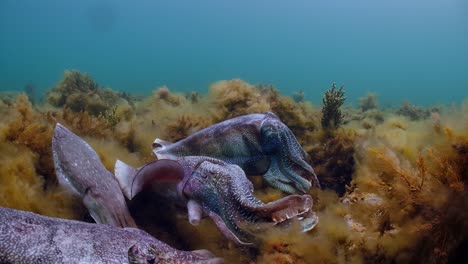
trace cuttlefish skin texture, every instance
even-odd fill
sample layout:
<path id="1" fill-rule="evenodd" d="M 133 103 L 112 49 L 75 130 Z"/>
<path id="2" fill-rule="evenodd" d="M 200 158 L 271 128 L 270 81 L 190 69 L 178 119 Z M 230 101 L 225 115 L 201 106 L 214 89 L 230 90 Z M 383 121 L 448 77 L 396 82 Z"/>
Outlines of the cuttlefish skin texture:
<path id="1" fill-rule="evenodd" d="M 153 153 L 159 159 L 174 159 L 184 156 L 207 156 L 222 160 L 229 163 L 238 165 L 249 175 L 262 175 L 267 182 L 274 187 L 288 193 L 306 193 L 311 186 L 320 187 L 317 177 L 312 167 L 306 162 L 308 156 L 296 139 L 291 130 L 271 112 L 260 114 L 251 114 L 229 119 L 199 131 L 186 138 L 175 143 L 169 143 L 157 138 L 153 144 Z"/>
<path id="2" fill-rule="evenodd" d="M 108 224 L 120 227 L 136 227 L 134 220 L 131 216 L 126 205 L 125 199 L 121 191 L 120 187 L 113 174 L 108 171 L 101 162 L 96 152 L 88 144 L 65 127 L 57 122 L 52 139 L 52 147 L 54 163 L 57 176 L 60 184 L 82 199 L 90 214 L 97 223 L 104 224 Z"/>
<path id="3" fill-rule="evenodd" d="M 172 201 L 179 203 L 184 203 L 187 208 L 190 223 L 197 225 L 203 216 L 209 216 L 216 224 L 225 237 L 238 244 L 251 244 L 255 242 L 254 232 L 257 228 L 270 227 L 276 224 L 284 222 L 307 213 L 312 209 L 312 198 L 308 195 L 291 195 L 270 203 L 264 203 L 255 197 L 252 183 L 248 180 L 244 172 L 239 166 L 208 157 L 188 156 L 172 160 L 159 160 L 149 163 L 138 169 L 133 168 L 117 160 L 115 175 L 118 179 L 124 194 L 130 199 L 147 187 L 156 187 L 155 192 L 162 194 L 177 194 L 177 199 Z M 175 183 L 171 190 L 157 188 L 161 182 L 166 182 L 172 177 Z"/>
<path id="4" fill-rule="evenodd" d="M 28 212 L 5 208 L 0 208 L 0 263 L 91 263 L 95 264 L 106 263 L 205 263 L 213 264 L 223 263 L 222 259 L 216 258 L 208 251 L 202 250 L 189 252 L 177 250 L 158 240 L 141 230 L 134 228 L 120 228 L 108 225 L 94 224 L 70 220 L 48 217 Z"/>

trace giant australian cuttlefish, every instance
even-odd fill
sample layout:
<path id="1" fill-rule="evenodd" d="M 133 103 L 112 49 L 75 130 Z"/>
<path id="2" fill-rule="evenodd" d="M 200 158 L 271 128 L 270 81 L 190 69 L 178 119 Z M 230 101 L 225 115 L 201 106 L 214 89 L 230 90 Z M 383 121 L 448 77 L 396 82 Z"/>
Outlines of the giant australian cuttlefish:
<path id="1" fill-rule="evenodd" d="M 0 263 L 91 263 L 95 264 L 118 263 L 137 263 L 186 264 L 190 263 L 207 264 L 218 264 L 223 263 L 222 259 L 214 257 L 212 253 L 206 250 L 184 251 L 175 249 L 156 239 L 144 231 L 136 228 L 121 228 L 104 224 L 94 224 L 71 220 L 48 217 L 32 213 L 6 208 L 0 208 Z"/>
<path id="2" fill-rule="evenodd" d="M 308 155 L 297 141 L 291 130 L 272 112 L 258 114 L 250 114 L 226 120 L 201 130 L 175 143 L 167 142 L 157 138 L 153 144 L 155 156 L 159 159 L 175 159 L 185 156 L 206 156 L 222 160 L 228 163 L 235 164 L 241 167 L 247 175 L 263 175 L 264 180 L 274 187 L 288 193 L 307 193 L 311 186 L 321 187 L 313 169 L 307 162 Z"/>
<path id="3" fill-rule="evenodd" d="M 130 200 L 145 187 L 153 187 L 156 193 L 171 197 L 173 201 L 186 206 L 190 223 L 197 225 L 204 214 L 209 216 L 215 223 L 221 232 L 230 240 L 240 244 L 250 244 L 255 239 L 253 234 L 257 229 L 267 227 L 297 218 L 301 219 L 300 223 L 304 231 L 312 229 L 318 220 L 315 214 L 311 214 L 312 200 L 311 195 L 290 195 L 281 199 L 265 204 L 255 197 L 252 183 L 248 180 L 244 172 L 239 166 L 208 157 L 198 156 L 189 156 L 171 160 L 157 160 L 147 164 L 137 170 L 117 160 L 115 174 L 121 186 L 123 192 Z"/>

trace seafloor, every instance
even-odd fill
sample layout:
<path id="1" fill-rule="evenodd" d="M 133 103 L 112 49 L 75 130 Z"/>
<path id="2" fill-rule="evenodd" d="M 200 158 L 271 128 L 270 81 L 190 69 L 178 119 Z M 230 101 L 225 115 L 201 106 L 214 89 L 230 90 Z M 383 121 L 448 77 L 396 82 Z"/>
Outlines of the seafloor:
<path id="1" fill-rule="evenodd" d="M 321 222 L 309 233 L 300 233 L 298 228 L 272 229 L 260 234 L 261 242 L 257 248 L 241 248 L 227 241 L 208 218 L 197 227 L 191 226 L 186 217 L 167 201 L 143 197 L 129 203 L 130 209 L 140 227 L 176 248 L 187 250 L 204 248 L 225 259 L 227 263 L 461 263 L 467 246 L 468 221 L 468 100 L 460 105 L 444 105 L 422 108 L 406 103 L 394 108 L 381 108 L 375 95 L 365 95 L 357 106 L 341 106 L 342 115 L 339 123 L 323 129 L 321 105 L 313 106 L 298 93 L 294 98 L 283 96 L 274 87 L 266 85 L 253 86 L 240 80 L 221 81 L 214 84 L 207 94 L 189 93 L 184 94 L 172 93 L 165 87 L 157 89 L 146 97 L 123 93 L 100 87 L 88 75 L 73 71 L 66 71 L 63 79 L 40 99 L 35 98 L 34 91 L 30 86 L 24 93 L 3 93 L 0 98 L 0 206 L 20 209 L 51 216 L 91 221 L 81 204 L 57 185 L 51 152 L 51 137 L 55 123 L 60 122 L 88 141 L 97 151 L 106 167 L 112 172 L 117 157 L 137 167 L 155 158 L 151 154 L 151 145 L 156 137 L 169 141 L 176 141 L 219 121 L 245 114 L 272 111 L 292 130 L 307 153 L 323 187 L 309 191 Z M 256 190 L 256 196 L 265 201 L 277 199 L 285 195 L 265 185 L 260 177 L 251 177 Z"/>

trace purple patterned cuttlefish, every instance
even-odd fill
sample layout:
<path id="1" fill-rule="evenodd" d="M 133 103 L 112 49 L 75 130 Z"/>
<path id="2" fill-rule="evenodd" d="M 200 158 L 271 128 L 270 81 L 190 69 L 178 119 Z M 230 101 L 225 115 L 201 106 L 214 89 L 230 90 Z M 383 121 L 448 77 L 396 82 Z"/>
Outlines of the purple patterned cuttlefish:
<path id="1" fill-rule="evenodd" d="M 115 166 L 115 173 L 123 192 L 127 198 L 131 199 L 145 188 L 150 187 L 152 191 L 166 197 L 175 202 L 187 208 L 189 222 L 194 225 L 198 224 L 203 216 L 209 216 L 215 223 L 223 235 L 230 240 L 238 244 L 249 245 L 255 243 L 255 233 L 269 227 L 292 222 L 297 220 L 304 232 L 313 228 L 319 222 L 316 216 L 311 210 L 313 198 L 309 195 L 291 195 L 269 203 L 264 203 L 255 197 L 252 183 L 247 178 L 244 172 L 239 166 L 208 157 L 196 156 L 186 156 L 174 160 L 162 159 L 151 162 L 137 169 L 129 166 L 118 160 Z"/>
<path id="2" fill-rule="evenodd" d="M 131 216 L 126 205 L 125 199 L 113 174 L 107 170 L 101 162 L 99 157 L 92 147 L 79 137 L 62 125 L 57 122 L 52 139 L 52 149 L 55 168 L 59 183 L 67 189 L 74 195 L 80 197 L 91 216 L 97 223 L 113 225 L 119 227 L 136 227 L 135 221 Z"/>
<path id="3" fill-rule="evenodd" d="M 313 169 L 306 161 L 308 156 L 296 139 L 291 130 L 272 113 L 268 112 L 260 114 L 251 114 L 229 119 L 199 131 L 186 138 L 174 143 L 167 142 L 157 138 L 153 144 L 153 152 L 158 159 L 176 159 L 183 156 L 206 156 L 216 158 L 241 167 L 247 175 L 261 175 L 270 185 L 287 193 L 307 193 L 311 186 L 321 187 Z"/>
<path id="4" fill-rule="evenodd" d="M 163 263 L 186 264 L 190 263 L 207 264 L 220 264 L 224 261 L 206 250 L 186 251 L 177 250 L 154 238 L 144 231 L 134 228 L 121 228 L 109 225 L 95 224 L 44 216 L 28 212 L 5 208 L 0 208 L 0 263 L 91 263 L 95 264 L 114 263 Z"/>

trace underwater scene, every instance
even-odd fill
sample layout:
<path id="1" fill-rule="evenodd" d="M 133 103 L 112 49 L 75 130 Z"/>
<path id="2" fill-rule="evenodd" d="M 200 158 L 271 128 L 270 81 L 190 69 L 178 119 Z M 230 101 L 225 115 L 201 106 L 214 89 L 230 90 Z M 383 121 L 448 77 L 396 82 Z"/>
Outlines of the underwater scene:
<path id="1" fill-rule="evenodd" d="M 468 4 L 461 0 L 395 1 L 388 3 L 367 0 L 318 2 L 310 1 L 142 1 L 15 1 L 5 0 L 0 3 L 0 195 L 0 263 L 277 263 L 281 264 L 332 263 L 468 263 Z"/>

